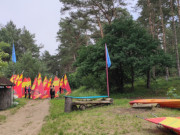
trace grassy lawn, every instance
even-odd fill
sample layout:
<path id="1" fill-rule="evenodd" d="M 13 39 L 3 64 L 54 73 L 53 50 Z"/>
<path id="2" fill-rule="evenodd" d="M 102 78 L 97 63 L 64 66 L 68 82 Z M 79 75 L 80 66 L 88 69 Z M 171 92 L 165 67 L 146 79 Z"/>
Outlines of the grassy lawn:
<path id="1" fill-rule="evenodd" d="M 168 82 L 163 79 L 160 79 L 153 83 L 151 89 L 146 89 L 142 80 L 135 84 L 135 91 L 130 93 L 120 94 L 111 94 L 111 96 L 114 100 L 114 104 L 109 106 L 98 107 L 85 110 L 86 111 L 76 111 L 69 113 L 64 113 L 64 98 L 55 99 L 50 101 L 51 106 L 50 107 L 50 115 L 45 118 L 45 123 L 42 128 L 40 135 L 54 135 L 52 134 L 59 135 L 118 135 L 122 134 L 129 135 L 155 135 L 153 134 L 162 135 L 168 135 L 172 133 L 166 129 L 162 128 L 161 130 L 157 128 L 157 125 L 136 117 L 139 116 L 145 118 L 150 118 L 155 117 L 151 114 L 154 114 L 159 117 L 169 116 L 180 117 L 180 110 L 176 109 L 155 108 L 151 110 L 149 109 L 134 109 L 130 107 L 129 103 L 132 99 L 140 97 L 140 98 L 151 97 L 149 98 L 160 97 L 167 97 L 166 94 L 168 87 L 174 87 L 180 90 L 179 79 L 170 79 Z M 83 87 L 73 92 L 72 96 L 86 96 L 99 95 L 99 93 L 95 91 L 83 91 L 86 89 Z M 126 89 L 128 92 L 128 85 Z"/>
<path id="2" fill-rule="evenodd" d="M 55 99 L 51 101 L 50 116 L 46 117 L 45 121 L 47 122 L 43 125 L 42 132 L 41 130 L 40 135 L 48 134 L 47 135 L 53 134 L 66 135 L 78 135 L 82 134 L 87 135 L 85 134 L 94 135 L 110 135 L 108 134 L 117 135 L 121 134 L 138 135 L 142 135 L 147 134 L 151 135 L 155 134 L 160 135 L 168 135 L 170 131 L 164 130 L 159 130 L 156 126 L 156 125 L 136 117 L 136 115 L 137 115 L 144 118 L 149 118 L 153 117 L 152 113 L 160 117 L 167 116 L 180 116 L 180 111 L 176 109 L 166 109 L 156 108 L 151 110 L 141 109 L 132 109 L 127 103 L 131 100 L 129 99 L 115 99 L 114 104 L 114 105 L 107 106 L 90 109 L 88 109 L 84 111 L 76 111 L 69 113 L 64 113 L 64 99 Z"/>

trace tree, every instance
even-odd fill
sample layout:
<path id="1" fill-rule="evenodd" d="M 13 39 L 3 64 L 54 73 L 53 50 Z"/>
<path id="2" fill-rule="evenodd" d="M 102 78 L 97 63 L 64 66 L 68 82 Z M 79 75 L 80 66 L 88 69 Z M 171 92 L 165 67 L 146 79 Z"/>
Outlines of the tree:
<path id="1" fill-rule="evenodd" d="M 8 68 L 4 69 L 4 74 L 5 72 L 6 77 L 11 77 L 13 72 L 13 67 L 15 71 L 15 74 L 21 74 L 23 71 L 23 75 L 26 77 L 30 77 L 32 80 L 39 74 L 37 73 L 41 73 L 43 75 L 47 74 L 47 69 L 46 65 L 37 58 L 34 58 L 31 53 L 32 52 L 28 52 L 26 53 L 14 64 L 11 62 L 9 62 Z"/>
<path id="2" fill-rule="evenodd" d="M 29 51 L 32 53 L 32 56 L 37 58 L 40 56 L 39 52 L 40 54 L 40 49 L 43 48 L 43 45 L 38 46 L 35 42 L 35 34 L 32 34 L 24 27 L 21 31 L 19 42 L 19 43 L 21 54 L 22 55 Z"/>
<path id="3" fill-rule="evenodd" d="M 175 17 L 174 12 L 174 0 L 170 0 L 171 11 L 172 19 L 173 30 L 174 34 L 173 32 L 174 36 L 175 46 L 176 60 L 177 68 L 178 75 L 180 78 L 180 68 L 179 55 L 178 44 L 177 37 L 176 28 L 175 19 L 174 15 Z"/>
<path id="4" fill-rule="evenodd" d="M 64 4 L 64 8 L 61 9 L 62 12 L 66 11 L 70 11 L 70 13 L 73 9 L 73 13 L 75 11 L 79 11 L 84 13 L 86 16 L 90 16 L 91 19 L 92 17 L 92 22 L 94 22 L 96 26 L 98 26 L 100 30 L 101 36 L 102 37 L 104 36 L 103 27 L 102 23 L 103 24 L 106 23 L 111 24 L 111 22 L 115 19 L 119 17 L 124 13 L 121 7 L 125 5 L 124 0 L 88 0 L 59 0 Z"/>
<path id="5" fill-rule="evenodd" d="M 143 75 L 147 76 L 147 83 L 146 85 L 149 89 L 150 85 L 150 78 L 149 73 L 154 65 L 161 65 L 159 66 L 165 65 L 170 66 L 170 61 L 169 57 L 165 55 L 161 49 L 158 49 L 159 45 L 159 41 L 153 39 L 151 35 L 146 31 L 144 27 L 132 20 L 132 18 L 123 18 L 123 17 L 114 21 L 113 21 L 111 25 L 106 25 L 104 30 L 105 34 L 104 38 L 100 41 L 94 46 L 90 46 L 82 48 L 78 54 L 80 54 L 76 62 L 77 69 L 77 73 L 81 75 L 82 78 L 91 76 L 91 80 L 93 79 L 103 84 L 105 81 L 105 61 L 104 48 L 104 44 L 107 43 L 108 48 L 112 64 L 109 72 L 110 84 L 111 88 L 120 92 L 123 92 L 123 88 L 125 83 L 131 83 L 132 87 L 132 90 L 134 90 L 134 84 L 135 76 L 138 77 Z"/>
<path id="6" fill-rule="evenodd" d="M 60 65 L 59 56 L 57 55 L 52 55 L 47 51 L 46 51 L 42 54 L 41 59 L 41 61 L 45 63 L 47 68 L 47 72 L 52 76 L 53 75 L 58 75 L 59 77 L 63 75 L 62 71 L 60 69 Z"/>
<path id="7" fill-rule="evenodd" d="M 57 38 L 59 42 L 60 40 L 60 44 L 58 48 L 58 53 L 60 64 L 60 68 L 61 72 L 70 72 L 74 71 L 74 67 L 73 69 L 72 64 L 76 59 L 77 53 L 77 51 L 80 47 L 84 45 L 88 45 L 89 39 L 88 37 L 87 39 L 87 31 L 89 28 L 90 24 L 86 24 L 89 23 L 85 20 L 81 20 L 81 17 L 80 17 L 73 15 L 73 18 L 70 18 L 62 19 L 60 23 L 59 24 L 61 28 L 58 32 L 58 34 Z"/>
<path id="8" fill-rule="evenodd" d="M 8 56 L 9 58 L 9 54 L 4 52 L 3 50 L 7 49 L 5 48 L 10 48 L 10 45 L 4 42 L 0 42 L 0 75 L 4 74 L 2 73 L 2 69 L 8 66 L 7 60 L 6 62 L 5 60 Z"/>
<path id="9" fill-rule="evenodd" d="M 31 51 L 34 57 L 39 57 L 40 50 L 43 46 L 42 45 L 38 46 L 35 42 L 35 35 L 30 33 L 25 27 L 23 29 L 17 28 L 15 24 L 11 21 L 10 21 L 3 27 L 1 27 L 0 32 L 0 42 L 2 41 L 8 43 L 12 45 L 14 43 L 16 51 L 16 56 L 18 60 L 22 55 L 28 51 Z M 5 52 L 9 53 L 11 55 L 12 50 L 10 49 Z"/>
<path id="10" fill-rule="evenodd" d="M 164 17 L 162 9 L 162 5 L 161 0 L 159 0 L 160 13 L 161 19 L 161 24 L 163 36 L 163 44 L 164 52 L 167 53 L 166 40 L 165 26 L 164 23 Z M 166 74 L 167 80 L 169 77 L 169 70 L 167 66 L 166 68 Z"/>

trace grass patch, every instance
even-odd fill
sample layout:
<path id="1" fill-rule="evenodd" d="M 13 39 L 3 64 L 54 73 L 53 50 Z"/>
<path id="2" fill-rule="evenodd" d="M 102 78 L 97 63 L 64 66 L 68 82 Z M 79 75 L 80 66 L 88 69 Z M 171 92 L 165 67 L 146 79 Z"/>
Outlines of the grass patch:
<path id="1" fill-rule="evenodd" d="M 6 120 L 6 116 L 2 115 L 0 115 L 0 122 L 4 122 Z"/>
<path id="2" fill-rule="evenodd" d="M 12 115 L 16 113 L 17 111 L 18 110 L 26 104 L 28 99 L 20 98 L 19 99 L 15 99 L 14 101 L 20 103 L 17 105 L 13 105 L 9 108 L 10 110 L 10 112 Z"/>

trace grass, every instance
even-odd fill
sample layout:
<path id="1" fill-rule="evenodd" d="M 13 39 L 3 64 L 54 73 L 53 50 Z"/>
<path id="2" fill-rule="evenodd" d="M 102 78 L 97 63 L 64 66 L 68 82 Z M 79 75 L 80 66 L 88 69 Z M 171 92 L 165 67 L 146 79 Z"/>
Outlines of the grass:
<path id="1" fill-rule="evenodd" d="M 28 99 L 20 98 L 22 99 L 16 99 L 13 101 L 20 103 L 17 105 L 13 105 L 9 108 L 10 110 L 10 112 L 12 115 L 16 113 L 17 111 L 18 110 L 26 104 Z"/>
<path id="2" fill-rule="evenodd" d="M 0 122 L 4 122 L 6 120 L 6 116 L 4 115 L 0 115 Z"/>
<path id="3" fill-rule="evenodd" d="M 137 118 L 136 115 L 139 115 L 140 117 L 149 118 L 153 117 L 152 113 L 157 115 L 158 116 L 162 117 L 167 116 L 180 116 L 180 111 L 175 109 L 164 109 L 144 110 L 132 109 L 127 103 L 131 100 L 129 99 L 115 99 L 114 104 L 115 105 L 101 107 L 90 109 L 88 109 L 84 111 L 76 111 L 69 113 L 64 113 L 64 100 L 62 99 L 56 99 L 49 101 L 51 102 L 50 115 L 45 119 L 46 123 L 44 124 L 42 129 L 40 133 L 38 134 L 43 135 L 57 134 L 62 135 L 72 135 L 70 134 L 79 135 L 83 134 L 96 135 L 107 135 L 111 134 L 113 135 L 118 134 L 116 135 L 125 134 L 135 134 L 133 135 L 140 134 L 147 134 L 152 135 L 157 132 L 157 135 L 162 135 L 160 134 L 168 135 L 169 133 L 168 131 L 167 133 L 157 129 L 155 125 L 148 122 L 144 120 Z"/>
<path id="4" fill-rule="evenodd" d="M 39 135 L 49 135 L 53 134 L 62 135 L 122 135 L 132 135 L 130 134 L 137 135 L 145 135 L 143 134 L 152 135 L 156 134 L 159 135 L 165 135 L 172 134 L 168 130 L 162 129 L 164 130 L 159 130 L 156 125 L 136 117 L 137 115 L 144 118 L 149 118 L 153 117 L 152 113 L 160 117 L 172 116 L 173 117 L 180 117 L 180 110 L 176 109 L 172 109 L 158 108 L 150 110 L 138 109 L 132 109 L 129 105 L 130 98 L 145 97 L 167 97 L 166 93 L 169 87 L 174 87 L 178 90 L 180 90 L 180 86 L 179 83 L 180 79 L 176 78 L 172 78 L 168 82 L 163 79 L 159 79 L 155 82 L 152 83 L 151 89 L 146 89 L 144 86 L 144 80 L 139 80 L 135 85 L 135 92 L 128 93 L 129 88 L 130 87 L 126 86 L 126 93 L 122 94 L 111 94 L 110 96 L 115 100 L 113 105 L 94 108 L 88 109 L 84 111 L 76 111 L 69 113 L 64 113 L 64 98 L 55 99 L 50 101 L 51 106 L 50 107 L 50 115 L 45 118 L 45 122 Z M 81 87 L 80 89 L 73 91 L 72 96 L 91 96 L 102 95 L 97 91 L 86 91 L 86 87 Z"/>

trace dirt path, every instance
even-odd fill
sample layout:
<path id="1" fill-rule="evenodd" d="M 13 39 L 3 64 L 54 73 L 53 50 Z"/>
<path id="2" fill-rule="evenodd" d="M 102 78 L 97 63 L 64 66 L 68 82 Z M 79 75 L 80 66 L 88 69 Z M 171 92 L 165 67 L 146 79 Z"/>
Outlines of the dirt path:
<path id="1" fill-rule="evenodd" d="M 8 115 L 6 122 L 0 124 L 0 135 L 37 135 L 41 129 L 42 125 L 44 122 L 43 120 L 45 116 L 47 116 L 49 112 L 49 101 L 48 99 L 46 100 L 30 100 L 25 106 L 21 108 L 13 115 Z"/>

